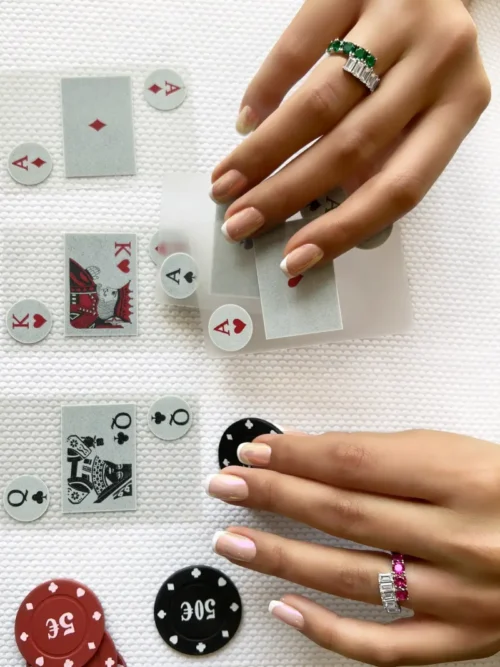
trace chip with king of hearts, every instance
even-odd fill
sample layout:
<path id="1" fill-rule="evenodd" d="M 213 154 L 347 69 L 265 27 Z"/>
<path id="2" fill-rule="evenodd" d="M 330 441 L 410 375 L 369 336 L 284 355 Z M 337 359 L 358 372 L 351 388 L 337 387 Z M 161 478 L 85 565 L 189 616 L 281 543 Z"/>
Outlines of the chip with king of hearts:
<path id="1" fill-rule="evenodd" d="M 199 656 L 207 655 L 224 647 L 236 634 L 242 619 L 242 601 L 234 584 L 225 574 L 213 568 L 205 566 L 193 566 L 178 571 L 167 579 L 159 591 L 155 602 L 154 611 L 155 622 L 159 633 L 165 642 L 172 648 L 186 655 Z"/>
<path id="2" fill-rule="evenodd" d="M 24 600 L 18 610 L 15 623 L 15 636 L 17 645 L 26 662 L 33 667 L 83 667 L 94 658 L 103 640 L 105 629 L 104 612 L 98 599 L 89 588 L 73 580 L 56 579 L 40 585 L 33 589 Z"/>
<path id="3" fill-rule="evenodd" d="M 220 468 L 223 469 L 229 466 L 245 466 L 238 458 L 238 447 L 244 443 L 251 443 L 258 437 L 262 435 L 273 434 L 282 434 L 283 430 L 266 420 L 259 418 L 248 417 L 237 421 L 230 425 L 224 432 L 221 437 L 218 451 Z"/>

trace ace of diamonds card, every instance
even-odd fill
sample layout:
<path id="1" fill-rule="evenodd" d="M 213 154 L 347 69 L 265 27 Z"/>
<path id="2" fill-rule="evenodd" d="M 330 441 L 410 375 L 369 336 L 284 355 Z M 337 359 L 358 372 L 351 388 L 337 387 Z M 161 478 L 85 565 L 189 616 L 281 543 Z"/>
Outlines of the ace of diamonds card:
<path id="1" fill-rule="evenodd" d="M 137 273 L 137 239 L 135 234 L 65 234 L 65 335 L 75 337 L 122 336 L 137 335 L 138 329 L 137 307 L 138 286 Z"/>
<path id="2" fill-rule="evenodd" d="M 62 500 L 64 513 L 77 513 L 136 510 L 136 406 L 132 404 L 106 405 L 62 406 Z"/>
<path id="3" fill-rule="evenodd" d="M 134 175 L 136 170 L 132 102 L 132 93 L 131 78 L 124 76 L 114 77 L 91 77 L 63 78 L 61 83 L 65 170 L 66 178 Z"/>

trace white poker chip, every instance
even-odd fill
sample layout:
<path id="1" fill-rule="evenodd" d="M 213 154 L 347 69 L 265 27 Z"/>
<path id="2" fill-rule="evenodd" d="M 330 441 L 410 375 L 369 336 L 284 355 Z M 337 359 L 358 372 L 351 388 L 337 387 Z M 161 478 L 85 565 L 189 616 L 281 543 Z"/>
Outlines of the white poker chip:
<path id="1" fill-rule="evenodd" d="M 232 304 L 227 304 L 220 307 L 213 312 L 210 318 L 208 326 L 208 330 L 210 338 L 215 346 L 224 351 L 233 352 L 239 351 L 248 345 L 253 335 L 253 322 L 248 312 L 240 306 Z"/>
<path id="2" fill-rule="evenodd" d="M 149 254 L 151 259 L 155 265 L 160 266 L 164 260 L 167 255 L 167 244 L 162 240 L 159 232 L 156 232 L 152 237 L 150 241 L 149 248 Z"/>
<path id="3" fill-rule="evenodd" d="M 168 395 L 158 400 L 150 407 L 148 419 L 149 427 L 153 434 L 159 438 L 166 441 L 173 441 L 181 438 L 190 430 L 192 423 L 192 412 L 190 407 L 186 401 L 175 395 Z"/>
<path id="4" fill-rule="evenodd" d="M 383 245 L 390 237 L 394 228 L 392 224 L 372 237 L 357 245 L 356 247 L 363 250 L 370 250 L 375 249 Z"/>
<path id="5" fill-rule="evenodd" d="M 50 312 L 44 304 L 36 299 L 32 298 L 28 298 L 20 301 L 10 308 L 6 316 L 6 322 L 7 330 L 12 337 L 17 341 L 24 344 L 34 344 L 39 342 L 46 338 L 50 332 L 52 325 L 52 317 Z"/>
<path id="6" fill-rule="evenodd" d="M 301 216 L 306 220 L 311 221 L 340 206 L 347 198 L 345 191 L 341 188 L 337 187 L 328 192 L 327 194 L 309 203 L 306 207 L 301 210 Z"/>
<path id="7" fill-rule="evenodd" d="M 162 288 L 168 296 L 180 300 L 185 299 L 194 294 L 198 286 L 199 277 L 199 273 L 197 265 L 193 258 L 186 253 L 174 253 L 166 258 L 161 265 L 160 274 Z"/>
<path id="8" fill-rule="evenodd" d="M 18 477 L 11 481 L 4 491 L 3 500 L 4 509 L 12 518 L 20 522 L 31 522 L 36 520 L 43 516 L 49 507 L 50 497 L 49 490 L 43 481 L 34 475 L 24 475 Z"/>
<path id="9" fill-rule="evenodd" d="M 181 77 L 175 71 L 168 69 L 161 69 L 155 71 L 148 76 L 145 82 L 144 89 L 144 96 L 147 102 L 153 107 L 159 110 L 164 111 L 172 110 L 180 106 L 186 98 L 187 92 L 185 85 Z"/>
<path id="10" fill-rule="evenodd" d="M 38 185 L 44 181 L 50 176 L 53 166 L 52 159 L 48 151 L 42 145 L 35 143 L 23 143 L 15 148 L 11 153 L 8 158 L 7 168 L 10 175 L 17 183 L 28 186 Z"/>

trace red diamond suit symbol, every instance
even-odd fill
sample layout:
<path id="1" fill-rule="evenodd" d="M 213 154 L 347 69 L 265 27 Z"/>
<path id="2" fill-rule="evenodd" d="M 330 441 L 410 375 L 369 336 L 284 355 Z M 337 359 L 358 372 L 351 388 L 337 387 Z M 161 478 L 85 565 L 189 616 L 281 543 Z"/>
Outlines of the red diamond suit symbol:
<path id="1" fill-rule="evenodd" d="M 101 130 L 105 127 L 106 127 L 106 124 L 99 119 L 97 119 L 88 126 L 90 127 L 98 132 Z"/>

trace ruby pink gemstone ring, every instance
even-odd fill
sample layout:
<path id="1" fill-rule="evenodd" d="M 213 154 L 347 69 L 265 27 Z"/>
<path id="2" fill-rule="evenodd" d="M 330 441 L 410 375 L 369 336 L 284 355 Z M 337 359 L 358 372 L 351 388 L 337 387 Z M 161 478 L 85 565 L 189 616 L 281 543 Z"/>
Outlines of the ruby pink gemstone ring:
<path id="1" fill-rule="evenodd" d="M 406 602 L 409 598 L 404 555 L 399 553 L 392 553 L 392 567 L 393 579 L 395 587 L 395 594 L 398 602 Z"/>

